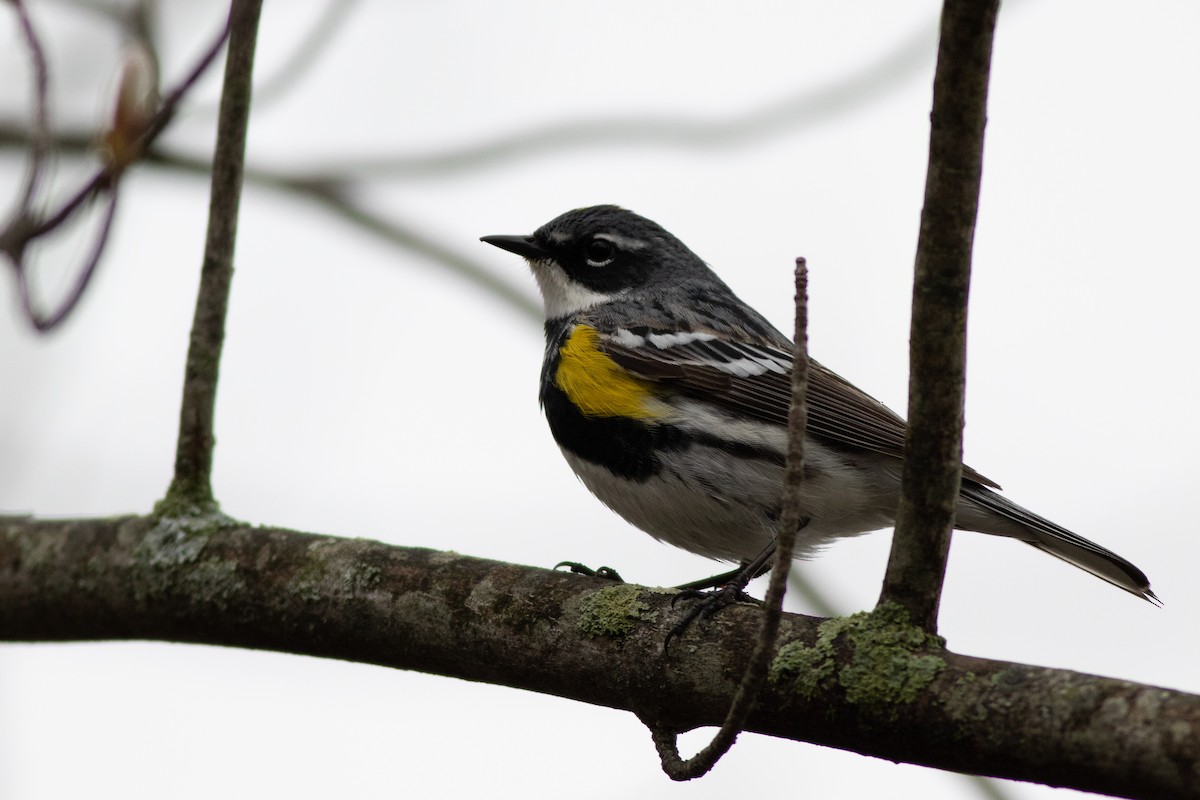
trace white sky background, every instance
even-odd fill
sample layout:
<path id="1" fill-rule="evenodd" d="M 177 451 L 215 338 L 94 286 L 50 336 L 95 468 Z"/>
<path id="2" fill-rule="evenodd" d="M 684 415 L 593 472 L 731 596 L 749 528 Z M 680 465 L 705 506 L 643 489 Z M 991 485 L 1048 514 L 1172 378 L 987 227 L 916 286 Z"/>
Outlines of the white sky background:
<path id="1" fill-rule="evenodd" d="M 613 201 L 660 221 L 783 330 L 792 330 L 791 260 L 809 258 L 812 354 L 896 409 L 905 409 L 909 286 L 925 175 L 936 2 L 640 3 L 361 3 L 299 87 L 253 117 L 250 161 L 287 168 L 472 145 L 561 121 L 651 119 L 722 125 L 887 65 L 873 91 L 827 114 L 708 147 L 647 140 L 568 146 L 446 175 L 401 177 L 373 193 L 392 217 L 439 239 L 533 298 L 533 283 L 520 259 L 476 242 L 483 233 L 525 233 L 568 208 Z M 1200 691 L 1194 452 L 1200 443 L 1195 366 L 1200 160 L 1200 7 L 1189 1 L 1142 3 L 1039 1 L 1006 6 L 997 35 L 970 322 L 967 461 L 1004 485 L 1008 496 L 1130 558 L 1147 572 L 1166 607 L 1158 609 L 1014 541 L 960 533 L 954 543 L 940 625 L 953 650 Z M 359 233 L 307 204 L 252 187 L 245 195 L 218 411 L 215 489 L 228 514 L 251 521 L 548 566 L 564 558 L 615 566 L 632 581 L 665 585 L 712 574 L 718 566 L 639 534 L 589 496 L 560 458 L 536 406 L 541 327 L 443 267 Z M 708 778 L 680 786 L 662 776 L 649 736 L 631 714 L 500 688 L 317 659 L 178 644 L 0 645 L 0 797 L 11 799 L 469 796 L 520 791 L 527 796 L 728 798 L 732 793 L 959 798 L 970 790 L 962 777 L 747 734 Z M 60 332 L 37 338 L 19 318 L 12 276 L 0 273 L 0 510 L 52 516 L 146 512 L 171 476 L 180 381 L 204 231 L 208 186 L 200 180 L 142 167 L 128 179 L 111 249 L 82 305 Z M 32 4 L 49 42 L 62 112 L 103 107 L 115 62 L 105 26 L 92 17 L 73 22 L 58 4 Z M 846 612 L 870 608 L 877 596 L 890 538 L 884 532 L 839 544 L 801 569 Z M 218 4 L 165 3 L 168 82 L 208 43 L 221 12 Z M 259 76 L 283 64 L 324 4 L 269 2 L 260 41 Z M 9 13 L 0 38 L 0 114 L 24 115 L 24 68 Z M 211 116 L 185 118 L 167 141 L 199 153 L 210 147 Z M 44 253 L 45 285 L 60 289 L 73 246 Z M 7 153 L 0 162 L 5 197 L 20 184 L 21 163 Z M 1064 797 L 1045 787 L 1006 784 L 1012 798 Z M 898 58 L 923 40 L 923 57 Z"/>

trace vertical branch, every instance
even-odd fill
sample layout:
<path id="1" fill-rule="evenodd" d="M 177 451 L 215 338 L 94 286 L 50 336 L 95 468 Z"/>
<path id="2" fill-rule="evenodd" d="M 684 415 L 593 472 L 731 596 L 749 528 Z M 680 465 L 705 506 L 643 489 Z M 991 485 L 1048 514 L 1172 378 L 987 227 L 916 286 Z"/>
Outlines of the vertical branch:
<path id="1" fill-rule="evenodd" d="M 681 759 L 678 749 L 678 733 L 647 721 L 664 772 L 672 779 L 678 781 L 690 780 L 705 775 L 732 746 L 758 700 L 775 647 L 797 532 L 805 521 L 801 507 L 800 490 L 804 472 L 804 441 L 807 424 L 807 390 L 809 365 L 807 343 L 807 260 L 799 256 L 795 263 L 795 325 L 791 395 L 788 417 L 788 443 L 781 499 L 780 517 L 762 624 L 755 645 L 724 721 L 710 743 L 690 759 Z"/>
<path id="2" fill-rule="evenodd" d="M 910 341 L 909 428 L 906 443 L 902 493 L 895 535 L 879 603 L 896 602 L 908 610 L 912 622 L 934 632 L 961 475 L 962 437 L 965 384 L 966 320 L 972 246 L 978 203 L 990 62 L 998 0 L 946 0 L 943 7 L 934 87 L 928 172 L 916 259 Z"/>
<path id="3" fill-rule="evenodd" d="M 210 483 L 214 442 L 213 421 L 218 376 L 232 274 L 237 225 L 243 179 L 246 136 L 251 103 L 252 71 L 262 1 L 258 0 L 233 0 L 230 13 L 230 34 L 219 115 L 211 187 L 209 221 L 199 289 L 186 364 L 174 476 L 166 498 L 202 508 L 216 508 Z"/>

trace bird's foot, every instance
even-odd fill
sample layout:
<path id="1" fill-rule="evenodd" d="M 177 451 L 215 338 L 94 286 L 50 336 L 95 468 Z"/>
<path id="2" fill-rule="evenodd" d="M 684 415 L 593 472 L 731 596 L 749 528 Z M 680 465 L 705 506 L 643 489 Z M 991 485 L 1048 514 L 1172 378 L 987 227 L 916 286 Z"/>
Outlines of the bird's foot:
<path id="1" fill-rule="evenodd" d="M 671 601 L 672 606 L 683 600 L 695 600 L 669 631 L 664 641 L 664 651 L 668 650 L 672 640 L 682 635 L 693 622 L 709 618 L 728 606 L 738 603 L 749 603 L 762 607 L 764 602 L 744 592 L 747 581 L 734 580 L 707 589 L 684 587 Z"/>
<path id="2" fill-rule="evenodd" d="M 554 569 L 567 567 L 571 573 L 600 578 L 613 581 L 617 583 L 626 583 L 620 575 L 615 569 L 605 566 L 593 569 L 579 562 L 563 561 L 556 564 Z"/>
<path id="3" fill-rule="evenodd" d="M 763 551 L 757 558 L 730 571 L 678 586 L 679 592 L 672 600 L 672 606 L 681 600 L 698 600 L 671 628 L 664 642 L 664 650 L 668 649 L 672 639 L 682 635 L 691 624 L 699 619 L 707 619 L 725 607 L 741 602 L 763 606 L 763 602 L 747 594 L 745 590 L 750 581 L 767 572 L 774 549 L 773 545 Z"/>

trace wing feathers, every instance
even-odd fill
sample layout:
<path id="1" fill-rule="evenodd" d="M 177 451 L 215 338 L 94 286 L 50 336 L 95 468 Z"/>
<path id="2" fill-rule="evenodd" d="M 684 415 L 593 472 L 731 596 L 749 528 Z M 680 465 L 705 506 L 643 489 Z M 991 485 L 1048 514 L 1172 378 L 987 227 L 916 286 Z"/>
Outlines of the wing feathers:
<path id="1" fill-rule="evenodd" d="M 643 335 L 622 331 L 602 335 L 601 345 L 607 354 L 621 366 L 647 380 L 662 382 L 681 394 L 704 400 L 736 414 L 785 426 L 791 393 L 791 352 L 772 345 L 733 340 L 706 333 L 674 334 L 653 332 Z M 808 433 L 837 444 L 902 459 L 906 426 L 903 418 L 817 362 L 810 360 L 808 395 Z M 995 483 L 964 465 L 964 478 L 998 489 Z"/>

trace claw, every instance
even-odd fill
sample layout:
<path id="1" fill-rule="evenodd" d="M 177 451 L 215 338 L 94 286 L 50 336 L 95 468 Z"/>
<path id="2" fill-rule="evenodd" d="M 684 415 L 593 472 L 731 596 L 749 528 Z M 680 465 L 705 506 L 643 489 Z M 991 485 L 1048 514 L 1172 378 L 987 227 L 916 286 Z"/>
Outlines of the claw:
<path id="1" fill-rule="evenodd" d="M 664 652 L 668 650 L 672 640 L 682 635 L 691 624 L 697 620 L 707 619 L 726 607 L 736 603 L 750 603 L 762 607 L 764 602 L 743 592 L 744 585 L 740 586 L 734 581 L 708 591 L 693 589 L 685 589 L 671 599 L 671 606 L 684 599 L 695 599 L 699 601 L 689 609 L 670 629 L 664 641 Z"/>
<path id="2" fill-rule="evenodd" d="M 571 573 L 583 575 L 591 577 L 597 577 L 619 583 L 624 583 L 625 581 L 615 569 L 605 566 L 593 569 L 579 562 L 564 561 L 557 563 L 554 567 L 556 570 L 563 567 L 568 567 Z"/>
<path id="3" fill-rule="evenodd" d="M 773 543 L 751 562 L 743 564 L 734 570 L 704 579 L 676 586 L 680 591 L 670 600 L 673 607 L 680 599 L 699 599 L 698 603 L 687 611 L 671 628 L 664 641 L 664 653 L 668 650 L 672 639 L 679 637 L 696 619 L 707 619 L 725 607 L 738 602 L 748 602 L 762 606 L 763 602 L 746 594 L 744 590 L 750 581 L 768 571 L 774 551 Z"/>

